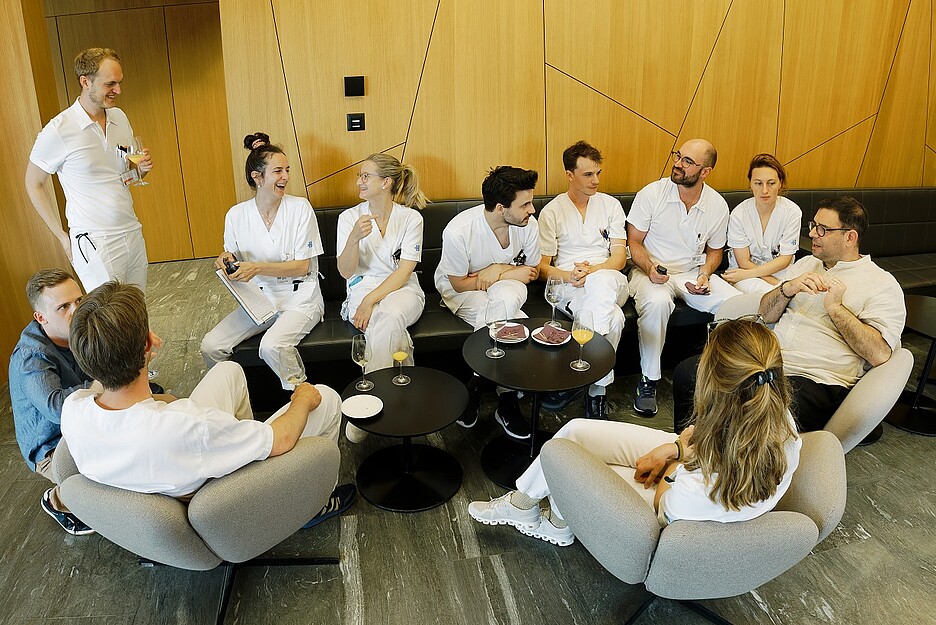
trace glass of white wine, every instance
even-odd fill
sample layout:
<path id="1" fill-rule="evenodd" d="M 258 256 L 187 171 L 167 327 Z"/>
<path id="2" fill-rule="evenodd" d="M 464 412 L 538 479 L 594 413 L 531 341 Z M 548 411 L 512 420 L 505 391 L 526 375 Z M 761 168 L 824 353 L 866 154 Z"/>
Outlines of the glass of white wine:
<path id="1" fill-rule="evenodd" d="M 394 385 L 400 386 L 404 386 L 409 384 L 411 380 L 409 376 L 403 374 L 403 363 L 411 353 L 411 347 L 408 334 L 405 332 L 397 330 L 392 332 L 390 348 L 392 357 L 399 367 L 399 374 L 391 379 Z"/>
<path id="2" fill-rule="evenodd" d="M 485 322 L 488 328 L 493 341 L 493 347 L 486 350 L 485 354 L 488 358 L 497 359 L 504 357 L 506 352 L 498 347 L 497 340 L 497 332 L 506 325 L 507 319 L 505 301 L 498 299 L 492 299 L 487 302 L 485 313 Z"/>
<path id="3" fill-rule="evenodd" d="M 581 310 L 576 315 L 573 323 L 572 336 L 575 341 L 579 343 L 580 347 L 580 354 L 578 359 L 570 363 L 570 367 L 576 371 L 586 371 L 590 368 L 590 364 L 582 358 L 584 345 L 592 339 L 594 334 L 594 329 L 593 315 L 590 310 Z"/>
<path id="4" fill-rule="evenodd" d="M 134 136 L 131 140 L 127 157 L 128 160 L 133 163 L 137 171 L 138 179 L 132 184 L 135 186 L 140 186 L 147 185 L 150 184 L 143 179 L 143 174 L 138 167 L 140 163 L 145 157 L 145 149 L 139 136 Z"/>
<path id="5" fill-rule="evenodd" d="M 362 379 L 355 384 L 355 388 L 360 391 L 368 391 L 374 388 L 374 383 L 366 379 L 365 368 L 371 357 L 371 350 L 364 334 L 357 334 L 352 337 L 352 360 L 361 367 L 362 373 Z"/>
<path id="6" fill-rule="evenodd" d="M 560 329 L 562 325 L 555 320 L 555 312 L 556 306 L 560 303 L 561 299 L 564 282 L 561 276 L 549 276 L 547 280 L 545 295 L 546 300 L 552 307 L 551 320 L 546 324 Z"/>
<path id="7" fill-rule="evenodd" d="M 281 372 L 287 383 L 292 385 L 294 388 L 307 380 L 304 365 L 295 347 L 289 347 L 279 349 L 279 357 Z"/>

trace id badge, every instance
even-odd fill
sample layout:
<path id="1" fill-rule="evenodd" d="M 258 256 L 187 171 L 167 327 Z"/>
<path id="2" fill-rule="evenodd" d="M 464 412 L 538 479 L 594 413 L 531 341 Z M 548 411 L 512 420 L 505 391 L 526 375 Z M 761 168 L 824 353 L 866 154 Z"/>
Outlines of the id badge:
<path id="1" fill-rule="evenodd" d="M 699 266 L 703 265 L 706 261 L 706 254 L 696 254 L 691 257 L 691 264 L 694 266 Z"/>

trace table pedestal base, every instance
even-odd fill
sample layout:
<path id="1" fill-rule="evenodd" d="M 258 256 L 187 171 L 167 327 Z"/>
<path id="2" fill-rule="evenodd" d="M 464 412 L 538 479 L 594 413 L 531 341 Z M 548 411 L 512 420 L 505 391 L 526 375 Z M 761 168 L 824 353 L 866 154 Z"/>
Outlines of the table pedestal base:
<path id="1" fill-rule="evenodd" d="M 917 434 L 929 436 L 936 436 L 936 402 L 925 396 L 921 397 L 917 408 L 912 408 L 915 393 L 904 391 L 893 408 L 884 420 L 888 423 L 906 431 Z"/>
<path id="2" fill-rule="evenodd" d="M 411 444 L 407 441 L 403 444 L 395 445 L 378 450 L 363 461 L 358 470 L 356 478 L 358 490 L 367 501 L 380 508 L 398 512 L 416 512 L 433 508 L 450 500 L 460 488 L 463 478 L 463 470 L 457 460 L 446 451 L 424 444 Z"/>
<path id="3" fill-rule="evenodd" d="M 535 436 L 535 445 L 531 454 L 530 441 L 514 439 L 505 435 L 501 435 L 488 442 L 483 449 L 480 458 L 482 468 L 486 476 L 494 483 L 509 490 L 516 490 L 516 480 L 529 466 L 540 451 L 542 445 L 552 437 L 553 433 L 542 430 L 537 430 Z"/>

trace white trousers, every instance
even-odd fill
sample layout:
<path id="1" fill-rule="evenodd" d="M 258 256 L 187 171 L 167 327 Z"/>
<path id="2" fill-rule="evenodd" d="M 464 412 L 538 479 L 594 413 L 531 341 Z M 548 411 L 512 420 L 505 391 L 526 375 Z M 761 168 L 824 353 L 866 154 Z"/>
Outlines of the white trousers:
<path id="1" fill-rule="evenodd" d="M 391 354 L 391 341 L 393 332 L 398 331 L 405 334 L 412 350 L 412 341 L 406 329 L 418 320 L 422 313 L 425 303 L 425 295 L 407 289 L 392 292 L 385 297 L 374 308 L 365 332 L 366 340 L 371 353 L 368 363 L 365 367 L 366 372 L 392 367 L 394 363 Z M 413 366 L 412 358 L 408 358 L 404 365 Z M 349 311 L 352 317 L 355 311 Z"/>
<path id="2" fill-rule="evenodd" d="M 740 292 L 718 276 L 711 276 L 709 280 L 710 294 L 700 295 L 689 293 L 685 285 L 686 282 L 695 282 L 699 271 L 671 274 L 669 280 L 662 284 L 653 283 L 641 269 L 635 267 L 630 274 L 629 285 L 638 315 L 638 336 L 642 375 L 651 380 L 659 380 L 662 376 L 661 359 L 669 318 L 675 308 L 675 298 L 683 299 L 689 306 L 697 310 L 714 314 L 725 300 L 740 294 Z"/>
<path id="3" fill-rule="evenodd" d="M 209 370 L 190 395 L 190 399 L 203 406 L 211 406 L 232 414 L 239 420 L 252 419 L 253 415 L 250 404 L 246 380 L 243 370 L 238 363 L 223 362 Z M 314 386 L 322 396 L 322 400 L 318 407 L 310 411 L 301 438 L 319 436 L 337 442 L 341 420 L 341 399 L 337 392 L 325 385 L 318 384 Z M 270 423 L 287 411 L 290 405 L 286 404 L 264 422 Z"/>
<path id="4" fill-rule="evenodd" d="M 321 319 L 321 314 L 317 313 L 311 318 L 305 313 L 292 310 L 282 311 L 262 325 L 256 325 L 242 307 L 239 306 L 214 327 L 202 340 L 200 350 L 206 364 L 209 369 L 218 363 L 230 359 L 234 347 L 244 340 L 261 332 L 266 331 L 260 342 L 259 353 L 260 357 L 280 378 L 283 389 L 291 390 L 295 387 L 287 381 L 288 374 L 287 369 L 288 363 L 302 362 L 295 347 Z"/>
<path id="5" fill-rule="evenodd" d="M 576 418 L 565 424 L 553 437 L 568 439 L 576 442 L 607 464 L 613 467 L 634 469 L 639 458 L 659 445 L 674 442 L 678 435 L 638 425 L 618 422 Z M 552 511 L 562 518 L 561 512 L 557 508 L 553 499 L 542 468 L 541 459 L 538 455 L 531 465 L 516 481 L 517 489 L 537 501 L 549 496 Z M 656 490 L 655 485 L 645 489 L 643 484 L 633 479 L 633 470 L 617 471 L 626 484 L 634 488 L 652 509 Z"/>
<path id="6" fill-rule="evenodd" d="M 517 280 L 504 279 L 496 282 L 486 291 L 470 291 L 461 295 L 467 295 L 456 310 L 456 314 L 468 323 L 476 330 L 486 326 L 485 317 L 485 312 L 488 301 L 498 299 L 504 301 L 508 319 L 527 318 L 528 316 L 520 309 L 527 299 L 527 285 Z"/>
<path id="7" fill-rule="evenodd" d="M 626 276 L 619 271 L 604 269 L 587 276 L 584 286 L 579 288 L 567 282 L 563 289 L 563 300 L 557 305 L 557 309 L 566 313 L 572 312 L 573 318 L 581 310 L 589 310 L 593 311 L 594 330 L 605 337 L 616 351 L 624 328 L 625 318 L 621 308 L 628 298 L 628 284 Z M 598 386 L 607 386 L 614 381 L 614 369 L 594 384 Z"/>
<path id="8" fill-rule="evenodd" d="M 69 233 L 71 238 L 72 264 L 86 292 L 90 291 L 108 281 L 117 280 L 125 284 L 135 284 L 145 293 L 146 289 L 148 262 L 145 245 L 141 229 L 116 234 L 72 229 Z"/>
<path id="9" fill-rule="evenodd" d="M 765 293 L 776 288 L 776 286 L 760 278 L 747 278 L 739 281 L 733 285 L 735 288 L 743 293 Z"/>

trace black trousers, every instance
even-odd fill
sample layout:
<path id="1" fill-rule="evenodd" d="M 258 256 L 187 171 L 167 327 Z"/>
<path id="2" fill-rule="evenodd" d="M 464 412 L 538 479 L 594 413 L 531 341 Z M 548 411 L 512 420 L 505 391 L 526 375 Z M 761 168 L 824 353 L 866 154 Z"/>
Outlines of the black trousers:
<path id="1" fill-rule="evenodd" d="M 792 388 L 793 402 L 791 410 L 801 432 L 821 430 L 844 400 L 850 390 L 842 386 L 821 384 L 807 378 L 796 376 L 787 376 Z M 673 380 L 674 416 L 674 431 L 680 433 L 689 423 L 693 410 L 693 398 L 696 381 L 696 375 L 700 354 L 682 361 L 675 369 Z"/>

